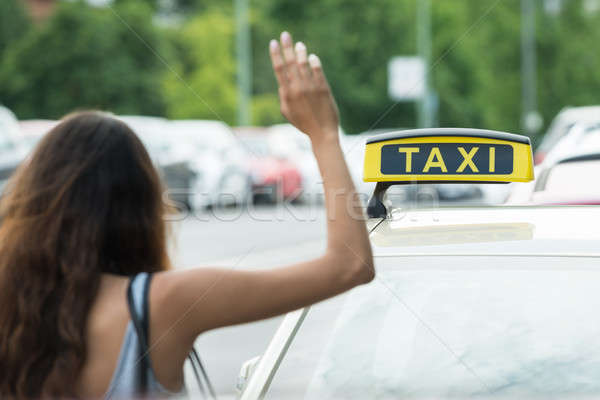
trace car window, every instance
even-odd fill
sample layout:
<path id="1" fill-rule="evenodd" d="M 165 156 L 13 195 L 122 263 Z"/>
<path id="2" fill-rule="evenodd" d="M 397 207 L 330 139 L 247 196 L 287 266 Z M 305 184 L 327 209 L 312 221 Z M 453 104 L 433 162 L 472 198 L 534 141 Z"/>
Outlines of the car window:
<path id="1" fill-rule="evenodd" d="M 523 257 L 446 257 L 416 258 L 415 257 L 378 259 L 378 279 L 341 297 L 315 307 L 310 311 L 275 376 L 266 398 L 341 399 L 389 399 L 404 398 L 419 399 L 444 397 L 545 398 L 552 395 L 576 396 L 600 394 L 600 327 L 595 316 L 600 303 L 596 282 L 600 276 L 600 259 L 539 258 Z"/>

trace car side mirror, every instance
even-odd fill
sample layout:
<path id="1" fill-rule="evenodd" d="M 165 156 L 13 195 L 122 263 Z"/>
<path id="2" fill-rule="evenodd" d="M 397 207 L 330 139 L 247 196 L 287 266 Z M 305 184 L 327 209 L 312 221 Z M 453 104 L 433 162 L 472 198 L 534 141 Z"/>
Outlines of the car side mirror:
<path id="1" fill-rule="evenodd" d="M 237 396 L 240 397 L 244 391 L 251 377 L 259 363 L 262 356 L 257 356 L 253 358 L 244 362 L 241 367 L 238 377 L 236 387 Z"/>

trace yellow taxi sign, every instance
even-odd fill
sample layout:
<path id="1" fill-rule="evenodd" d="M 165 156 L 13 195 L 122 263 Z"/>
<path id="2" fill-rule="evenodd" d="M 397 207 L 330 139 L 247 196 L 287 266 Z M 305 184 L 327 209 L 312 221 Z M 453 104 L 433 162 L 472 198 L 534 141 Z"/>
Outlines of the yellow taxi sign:
<path id="1" fill-rule="evenodd" d="M 364 182 L 392 182 L 405 183 L 425 181 L 429 183 L 474 182 L 491 183 L 514 182 L 525 182 L 533 180 L 533 161 L 531 145 L 529 137 L 502 132 L 473 129 L 445 128 L 433 128 L 392 132 L 372 137 L 367 140 L 364 167 Z"/>

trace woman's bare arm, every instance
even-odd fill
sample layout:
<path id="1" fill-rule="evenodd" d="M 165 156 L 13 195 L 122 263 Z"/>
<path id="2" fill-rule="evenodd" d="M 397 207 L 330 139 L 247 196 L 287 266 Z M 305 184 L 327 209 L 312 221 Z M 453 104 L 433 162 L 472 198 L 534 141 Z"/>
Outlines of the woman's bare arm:
<path id="1" fill-rule="evenodd" d="M 278 80 L 282 114 L 294 125 L 309 136 L 322 177 L 325 193 L 327 217 L 327 249 L 321 257 L 303 263 L 266 271 L 241 271 L 233 269 L 204 268 L 167 272 L 156 275 L 152 288 L 153 318 L 160 318 L 160 325 L 180 337 L 194 338 L 202 332 L 219 327 L 258 320 L 291 311 L 325 299 L 372 280 L 374 276 L 372 254 L 361 206 L 339 145 L 337 108 L 318 58 L 311 54 L 308 58 L 305 46 L 298 42 L 294 48 L 290 35 L 284 32 L 281 36 L 281 44 L 275 40 L 269 44 L 274 71 Z"/>

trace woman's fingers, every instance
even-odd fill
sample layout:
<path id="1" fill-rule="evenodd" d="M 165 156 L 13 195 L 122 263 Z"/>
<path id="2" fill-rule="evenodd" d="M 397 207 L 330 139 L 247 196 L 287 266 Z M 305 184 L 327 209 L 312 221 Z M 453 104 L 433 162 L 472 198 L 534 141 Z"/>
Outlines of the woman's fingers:
<path id="1" fill-rule="evenodd" d="M 308 62 L 310 66 L 312 73 L 313 80 L 317 88 L 324 89 L 328 89 L 327 81 L 323 72 L 321 63 L 319 58 L 315 54 L 311 54 L 308 58 Z"/>
<path id="2" fill-rule="evenodd" d="M 296 58 L 296 53 L 294 49 L 291 35 L 287 32 L 283 32 L 281 35 L 281 42 L 283 49 L 283 55 L 286 66 L 287 74 L 291 84 L 300 79 L 300 74 Z"/>
<path id="3" fill-rule="evenodd" d="M 307 52 L 306 46 L 301 42 L 297 42 L 295 46 L 296 58 L 298 65 L 300 75 L 305 81 L 309 84 L 311 75 L 310 68 L 308 63 Z"/>
<path id="4" fill-rule="evenodd" d="M 280 87 L 287 85 L 286 66 L 281 53 L 280 48 L 278 41 L 273 39 L 270 42 L 269 46 L 271 59 L 276 78 Z"/>
<path id="5" fill-rule="evenodd" d="M 280 42 L 273 40 L 269 45 L 272 62 L 279 85 L 280 109 L 282 114 L 295 126 L 300 130 L 308 134 L 314 140 L 319 140 L 324 136 L 337 135 L 337 129 L 339 122 L 338 111 L 330 89 L 322 69 L 321 62 L 317 56 L 313 54 L 307 57 L 307 49 L 303 42 L 299 42 L 294 45 L 291 35 L 287 32 L 282 32 Z"/>

